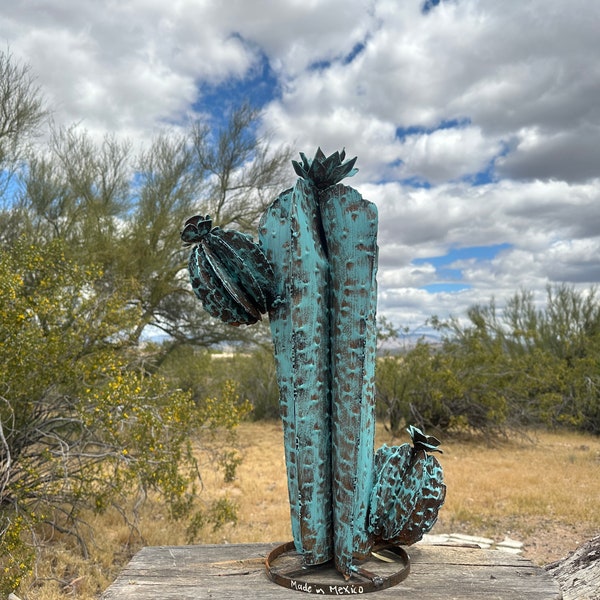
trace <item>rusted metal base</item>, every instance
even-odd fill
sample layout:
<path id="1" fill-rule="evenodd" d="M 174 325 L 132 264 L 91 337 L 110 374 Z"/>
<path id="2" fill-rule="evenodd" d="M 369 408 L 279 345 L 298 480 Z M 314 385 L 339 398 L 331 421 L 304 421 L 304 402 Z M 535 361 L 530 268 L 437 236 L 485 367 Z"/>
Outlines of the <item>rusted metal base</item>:
<path id="1" fill-rule="evenodd" d="M 379 591 L 396 585 L 405 579 L 410 571 L 410 559 L 404 548 L 388 545 L 375 548 L 367 558 L 356 563 L 353 573 L 349 581 L 345 581 L 341 574 L 336 570 L 332 561 L 317 566 L 304 566 L 301 555 L 297 553 L 293 542 L 289 542 L 275 548 L 267 557 L 265 565 L 268 577 L 275 583 L 287 588 L 307 593 L 326 595 L 353 595 Z"/>

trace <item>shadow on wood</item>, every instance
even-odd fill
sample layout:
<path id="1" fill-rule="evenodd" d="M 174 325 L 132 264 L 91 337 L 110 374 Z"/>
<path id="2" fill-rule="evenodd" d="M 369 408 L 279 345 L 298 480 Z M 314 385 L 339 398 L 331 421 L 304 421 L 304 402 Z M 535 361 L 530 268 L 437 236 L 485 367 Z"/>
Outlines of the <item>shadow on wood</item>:
<path id="1" fill-rule="evenodd" d="M 253 598 L 285 600 L 302 598 L 301 592 L 280 587 L 267 578 L 264 565 L 265 557 L 277 544 L 232 544 L 161 547 L 147 547 L 138 552 L 116 580 L 102 595 L 102 600 L 188 600 L 207 599 L 240 600 L 244 598 Z M 483 550 L 476 547 L 416 544 L 408 549 L 411 560 L 411 572 L 407 579 L 395 587 L 373 593 L 372 597 L 400 597 L 404 600 L 448 600 L 453 598 L 463 600 L 561 600 L 558 584 L 543 570 L 522 557 L 495 550 Z"/>

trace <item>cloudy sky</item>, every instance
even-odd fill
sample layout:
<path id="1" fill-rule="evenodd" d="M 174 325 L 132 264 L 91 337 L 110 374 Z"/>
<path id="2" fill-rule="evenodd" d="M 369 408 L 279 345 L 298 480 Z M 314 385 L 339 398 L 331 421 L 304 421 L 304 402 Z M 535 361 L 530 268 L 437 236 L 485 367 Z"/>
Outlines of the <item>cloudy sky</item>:
<path id="1" fill-rule="evenodd" d="M 495 297 L 498 304 L 522 287 L 543 295 L 547 283 L 565 282 L 586 288 L 600 280 L 600 4 L 595 0 L 75 0 L 0 0 L 0 40 L 14 57 L 30 64 L 58 122 L 78 123 L 94 135 L 111 132 L 137 140 L 149 139 L 160 127 L 176 127 L 192 114 L 216 114 L 246 98 L 264 108 L 263 127 L 278 141 L 311 155 L 319 144 L 327 154 L 345 147 L 349 156 L 357 155 L 360 172 L 349 182 L 378 205 L 380 216 L 379 311 L 398 325 L 418 329 L 431 314 L 462 316 L 469 305 Z"/>

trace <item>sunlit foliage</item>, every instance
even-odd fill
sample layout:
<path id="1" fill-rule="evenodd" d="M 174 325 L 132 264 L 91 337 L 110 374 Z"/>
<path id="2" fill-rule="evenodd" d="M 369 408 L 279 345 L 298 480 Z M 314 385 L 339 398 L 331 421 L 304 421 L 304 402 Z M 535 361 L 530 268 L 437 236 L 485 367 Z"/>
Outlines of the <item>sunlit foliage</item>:
<path id="1" fill-rule="evenodd" d="M 595 289 L 580 290 L 564 285 L 548 288 L 545 306 L 535 306 L 531 292 L 520 291 L 507 301 L 504 310 L 498 311 L 493 300 L 486 306 L 474 306 L 468 312 L 466 325 L 456 319 L 445 322 L 433 321 L 441 336 L 441 345 L 435 346 L 422 342 L 406 353 L 386 356 L 379 361 L 378 384 L 380 411 L 384 413 L 392 430 L 396 431 L 407 422 L 417 423 L 427 429 L 449 430 L 460 429 L 490 433 L 527 425 L 566 426 L 600 434 L 600 300 Z"/>
<path id="2" fill-rule="evenodd" d="M 126 304 L 127 290 L 108 293 L 102 283 L 102 273 L 95 267 L 82 268 L 65 257 L 62 243 L 55 242 L 39 246 L 20 239 L 12 248 L 0 248 L 0 495 L 1 561 L 5 570 L 3 581 L 10 589 L 27 570 L 32 554 L 28 545 L 33 542 L 40 523 L 76 536 L 85 554 L 87 538 L 80 516 L 84 508 L 100 512 L 111 506 L 125 507 L 129 499 L 156 489 L 164 496 L 174 518 L 184 516 L 193 511 L 196 468 L 189 441 L 197 420 L 196 408 L 189 394 L 167 388 L 165 381 L 133 367 L 124 339 L 139 317 L 137 309 Z"/>

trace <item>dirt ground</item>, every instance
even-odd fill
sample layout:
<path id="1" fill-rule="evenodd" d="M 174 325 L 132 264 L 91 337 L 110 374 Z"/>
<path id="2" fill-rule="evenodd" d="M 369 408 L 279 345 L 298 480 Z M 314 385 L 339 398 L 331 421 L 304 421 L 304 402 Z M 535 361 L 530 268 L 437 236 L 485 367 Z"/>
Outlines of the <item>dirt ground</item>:
<path id="1" fill-rule="evenodd" d="M 546 565 L 565 558 L 583 544 L 598 535 L 598 531 L 591 531 L 583 527 L 567 526 L 546 521 L 535 524 L 535 533 L 520 539 L 524 544 L 523 556 L 531 560 L 538 565 Z"/>
<path id="2" fill-rule="evenodd" d="M 432 534 L 459 533 L 490 538 L 499 543 L 506 537 L 524 543 L 522 555 L 541 567 L 566 557 L 581 545 L 599 534 L 598 520 L 594 516 L 600 481 L 600 440 L 588 436 L 543 434 L 538 444 L 507 445 L 496 448 L 450 441 L 444 448 L 444 467 L 451 491 Z M 235 481 L 229 486 L 216 485 L 219 490 L 239 502 L 239 521 L 235 528 L 226 528 L 215 535 L 211 542 L 247 542 L 289 539 L 289 510 L 280 423 L 245 423 L 240 428 L 240 438 L 244 456 Z M 519 489 L 526 495 L 522 508 L 511 499 Z"/>

